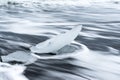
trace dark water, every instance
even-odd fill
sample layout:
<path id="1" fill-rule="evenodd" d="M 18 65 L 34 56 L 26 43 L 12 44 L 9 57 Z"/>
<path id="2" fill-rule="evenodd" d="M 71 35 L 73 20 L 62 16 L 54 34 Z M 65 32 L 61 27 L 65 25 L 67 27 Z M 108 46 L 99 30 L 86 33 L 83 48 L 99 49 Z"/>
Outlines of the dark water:
<path id="1" fill-rule="evenodd" d="M 29 51 L 29 47 L 38 43 L 46 40 L 52 37 L 69 30 L 75 26 L 57 25 L 41 25 L 41 23 L 51 23 L 76 22 L 84 26 L 83 27 L 83 28 L 79 35 L 75 40 L 74 43 L 65 48 L 66 52 L 68 53 L 64 53 L 64 51 L 61 51 L 61 55 L 57 55 L 49 56 L 45 59 L 39 59 L 33 63 L 25 66 L 26 68 L 23 73 L 22 77 L 25 76 L 22 80 L 28 80 L 26 79 L 33 80 L 120 80 L 120 26 L 120 17 L 119 19 L 120 14 L 120 10 L 118 9 L 99 6 L 92 6 L 88 7 L 78 6 L 71 6 L 73 7 L 67 6 L 49 7 L 49 4 L 44 7 L 39 5 L 32 7 L 23 6 L 19 4 L 10 4 L 8 5 L 4 5 L 0 6 L 0 54 L 2 55 L 6 55 L 12 53 L 16 51 L 22 51 L 24 52 Z M 3 78 L 1 77 L 2 80 L 10 80 L 12 79 L 7 78 Z M 21 75 L 12 80 L 20 80 L 17 78 L 22 76 Z M 19 69 L 19 67 L 14 73 L 16 74 Z M 1 71 L 0 76 L 2 76 L 2 72 Z M 0 68 L 0 70 L 3 69 L 5 68 Z"/>

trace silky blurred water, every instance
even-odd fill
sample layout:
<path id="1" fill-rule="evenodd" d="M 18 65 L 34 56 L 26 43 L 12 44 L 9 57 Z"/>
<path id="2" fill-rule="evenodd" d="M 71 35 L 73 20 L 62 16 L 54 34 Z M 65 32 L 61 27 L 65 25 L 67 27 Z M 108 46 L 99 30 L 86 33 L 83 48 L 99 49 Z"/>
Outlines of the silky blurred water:
<path id="1" fill-rule="evenodd" d="M 81 31 L 79 35 L 72 44 L 65 47 L 61 50 L 59 55 L 55 55 L 47 56 L 47 58 L 43 58 L 39 59 L 33 63 L 28 65 L 21 65 L 15 66 L 17 65 L 4 64 L 9 67 L 6 70 L 6 67 L 1 65 L 0 68 L 0 80 L 56 80 L 120 80 L 120 26 L 120 17 L 119 2 L 98 3 L 98 2 L 82 4 L 82 5 L 74 3 L 74 5 L 68 4 L 64 2 L 64 4 L 59 3 L 59 2 L 54 4 L 49 2 L 49 1 L 44 0 L 48 3 L 42 4 L 42 1 L 40 2 L 36 2 L 28 4 L 28 2 L 24 3 L 5 2 L 0 5 L 0 55 L 7 55 L 17 51 L 29 52 L 29 47 L 35 45 L 40 42 L 44 41 L 57 35 L 65 32 L 76 26 L 77 25 L 55 25 L 55 23 L 78 23 L 82 25 L 83 25 L 82 31 Z M 13 72 L 15 67 L 16 71 L 17 72 Z M 48 25 L 52 23 L 53 25 Z M 15 77 L 13 78 L 8 78 L 10 77 Z M 18 73 L 21 75 L 17 75 Z M 15 75 L 11 75 L 13 74 L 17 74 Z"/>

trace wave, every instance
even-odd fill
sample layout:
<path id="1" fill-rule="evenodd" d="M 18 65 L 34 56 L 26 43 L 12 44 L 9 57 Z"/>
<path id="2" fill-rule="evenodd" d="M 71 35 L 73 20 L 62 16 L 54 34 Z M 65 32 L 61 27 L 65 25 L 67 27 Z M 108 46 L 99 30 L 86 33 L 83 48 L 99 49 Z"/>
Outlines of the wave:
<path id="1" fill-rule="evenodd" d="M 28 80 L 23 74 L 23 73 L 26 68 L 25 66 L 19 65 L 13 65 L 15 66 L 5 63 L 1 63 L 0 61 L 0 80 Z"/>
<path id="2" fill-rule="evenodd" d="M 50 4 L 54 5 L 52 4 L 65 5 L 82 5 L 80 6 L 85 5 L 89 5 L 91 3 L 97 3 L 95 2 L 101 3 L 105 3 L 112 2 L 119 3 L 120 1 L 120 0 L 58 0 L 60 1 L 56 0 L 3 0 L 5 1 L 1 0 L 0 1 L 1 4 L 7 3 L 11 3 L 9 2 L 14 3 L 26 3 L 24 4 L 29 3 L 37 3 L 46 4 Z"/>
<path id="3" fill-rule="evenodd" d="M 60 1 L 56 0 L 3 0 L 5 1 L 0 0 L 0 3 L 3 4 L 10 4 L 21 3 L 27 6 L 28 6 L 29 3 L 29 7 L 31 4 L 33 7 L 34 4 L 43 5 L 60 5 L 58 6 L 62 5 L 66 5 L 69 6 L 70 5 L 74 5 L 85 6 L 90 5 L 90 0 L 74 0 L 76 1 L 72 0 L 58 0 Z"/>
<path id="4" fill-rule="evenodd" d="M 66 9 L 70 8 L 71 10 L 71 8 L 82 7 L 88 7 L 93 6 L 93 7 L 97 5 L 98 6 L 103 7 L 110 8 L 120 9 L 119 6 L 120 8 L 119 4 L 120 2 L 120 0 L 0 0 L 0 5 L 18 5 L 22 6 L 21 5 L 25 7 L 35 7 L 35 8 L 48 10 L 49 9 L 55 10 L 58 9 L 56 10 L 60 9 L 64 9 L 68 8 Z"/>

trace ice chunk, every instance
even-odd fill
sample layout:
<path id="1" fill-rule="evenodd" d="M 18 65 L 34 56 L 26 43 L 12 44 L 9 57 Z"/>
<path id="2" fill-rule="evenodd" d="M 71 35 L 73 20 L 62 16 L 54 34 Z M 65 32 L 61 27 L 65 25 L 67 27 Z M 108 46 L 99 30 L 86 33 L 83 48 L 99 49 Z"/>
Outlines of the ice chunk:
<path id="1" fill-rule="evenodd" d="M 78 35 L 82 27 L 81 25 L 75 27 L 74 28 L 67 32 L 63 34 L 58 35 L 55 37 L 50 39 L 38 44 L 35 46 L 33 46 L 30 48 L 31 52 L 36 53 L 53 53 L 57 51 L 66 45 L 70 44 Z"/>
<path id="2" fill-rule="evenodd" d="M 1 56 L 3 62 L 9 62 L 14 61 L 18 62 L 16 61 L 24 63 L 28 63 L 28 64 L 33 62 L 37 60 L 37 58 L 33 56 L 32 55 L 30 52 L 18 51 L 15 52 L 10 54 L 6 56 Z"/>

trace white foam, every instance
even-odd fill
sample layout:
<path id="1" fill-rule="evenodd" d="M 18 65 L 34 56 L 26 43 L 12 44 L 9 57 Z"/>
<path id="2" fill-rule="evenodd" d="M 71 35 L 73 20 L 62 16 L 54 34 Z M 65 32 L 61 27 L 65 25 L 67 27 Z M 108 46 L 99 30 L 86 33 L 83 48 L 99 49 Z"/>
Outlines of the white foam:
<path id="1" fill-rule="evenodd" d="M 0 80 L 29 80 L 21 73 L 23 73 L 26 68 L 26 67 L 18 65 L 12 65 L 5 63 L 1 63 L 0 61 Z"/>

